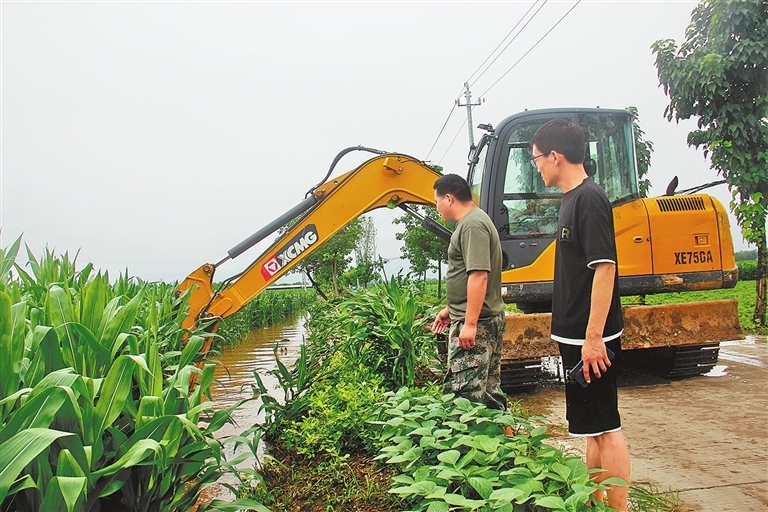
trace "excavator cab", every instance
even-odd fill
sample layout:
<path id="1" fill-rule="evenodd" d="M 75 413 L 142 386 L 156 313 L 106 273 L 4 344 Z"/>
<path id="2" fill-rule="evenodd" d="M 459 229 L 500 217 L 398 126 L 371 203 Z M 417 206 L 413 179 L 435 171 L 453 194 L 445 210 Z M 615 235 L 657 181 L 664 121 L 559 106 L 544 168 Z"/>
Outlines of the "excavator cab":
<path id="1" fill-rule="evenodd" d="M 531 158 L 530 139 L 540 126 L 553 118 L 567 118 L 583 126 L 588 143 L 586 150 L 585 169 L 605 190 L 613 206 L 639 198 L 637 171 L 631 113 L 623 110 L 574 110 L 566 111 L 550 109 L 520 113 L 507 118 L 495 129 L 489 128 L 481 140 L 475 153 L 471 155 L 468 179 L 478 204 L 490 215 L 499 232 L 504 253 L 504 270 L 530 266 L 554 240 L 557 228 L 557 219 L 562 193 L 558 188 L 546 187 Z"/>
<path id="2" fill-rule="evenodd" d="M 502 364 L 502 385 L 508 389 L 524 388 L 537 382 L 542 358 L 558 353 L 549 336 L 555 245 L 562 191 L 546 187 L 533 162 L 530 139 L 539 127 L 551 119 L 566 118 L 585 128 L 585 170 L 605 191 L 612 206 L 618 257 L 619 288 L 621 296 L 734 287 L 738 276 L 726 211 L 716 198 L 704 194 L 651 198 L 640 198 L 632 114 L 625 110 L 574 108 L 527 111 L 506 118 L 496 127 L 480 125 L 486 132 L 476 147 L 470 150 L 468 180 L 476 203 L 489 214 L 499 233 L 503 250 L 502 295 L 506 302 L 514 303 L 524 315 L 508 315 Z M 705 373 L 716 364 L 719 341 L 737 338 L 741 334 L 735 300 L 652 306 L 624 305 L 625 329 L 622 342 L 625 365 L 657 370 L 668 376 L 687 376 Z"/>

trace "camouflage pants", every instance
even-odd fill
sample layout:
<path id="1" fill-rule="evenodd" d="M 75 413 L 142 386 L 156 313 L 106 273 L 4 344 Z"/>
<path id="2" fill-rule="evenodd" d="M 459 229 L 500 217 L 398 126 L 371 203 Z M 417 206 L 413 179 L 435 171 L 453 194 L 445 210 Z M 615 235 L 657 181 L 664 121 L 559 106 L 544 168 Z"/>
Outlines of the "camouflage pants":
<path id="1" fill-rule="evenodd" d="M 459 345 L 459 334 L 464 323 L 456 322 L 451 325 L 448 337 L 448 352 L 447 371 L 443 385 L 443 392 L 461 396 L 475 402 L 484 403 L 488 408 L 507 410 L 507 399 L 500 387 L 500 375 L 502 340 L 506 325 L 504 312 L 494 318 L 478 322 L 475 346 L 469 350 L 462 349 Z"/>

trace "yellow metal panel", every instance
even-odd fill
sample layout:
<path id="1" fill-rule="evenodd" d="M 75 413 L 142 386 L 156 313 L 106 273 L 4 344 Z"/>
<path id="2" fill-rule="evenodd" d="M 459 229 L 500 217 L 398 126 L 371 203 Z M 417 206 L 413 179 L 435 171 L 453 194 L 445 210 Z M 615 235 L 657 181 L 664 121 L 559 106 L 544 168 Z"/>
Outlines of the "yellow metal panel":
<path id="1" fill-rule="evenodd" d="M 614 208 L 613 210 L 619 271 L 619 276 L 628 276 L 647 275 L 653 273 L 650 230 L 648 220 L 648 215 L 645 204 L 642 200 L 636 200 Z"/>
<path id="2" fill-rule="evenodd" d="M 655 274 L 674 274 L 718 270 L 722 269 L 721 260 L 720 231 L 711 197 L 706 195 L 691 195 L 657 198 L 644 200 L 649 216 L 653 257 L 653 270 Z"/>

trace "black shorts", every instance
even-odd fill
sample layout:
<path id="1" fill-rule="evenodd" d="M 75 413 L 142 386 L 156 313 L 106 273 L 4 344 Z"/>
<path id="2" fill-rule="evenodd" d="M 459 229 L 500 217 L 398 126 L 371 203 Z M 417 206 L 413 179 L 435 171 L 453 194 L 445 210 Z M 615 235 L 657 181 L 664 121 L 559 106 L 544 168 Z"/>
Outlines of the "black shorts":
<path id="1" fill-rule="evenodd" d="M 603 373 L 600 379 L 592 378 L 589 386 L 583 387 L 567 376 L 565 388 L 566 400 L 566 414 L 570 434 L 576 436 L 594 436 L 609 432 L 621 430 L 621 423 L 618 409 L 617 386 L 617 380 L 616 376 L 621 354 L 620 338 L 607 342 L 606 347 L 613 351 L 616 355 L 607 371 Z M 570 371 L 581 359 L 581 346 L 558 343 L 566 377 Z"/>

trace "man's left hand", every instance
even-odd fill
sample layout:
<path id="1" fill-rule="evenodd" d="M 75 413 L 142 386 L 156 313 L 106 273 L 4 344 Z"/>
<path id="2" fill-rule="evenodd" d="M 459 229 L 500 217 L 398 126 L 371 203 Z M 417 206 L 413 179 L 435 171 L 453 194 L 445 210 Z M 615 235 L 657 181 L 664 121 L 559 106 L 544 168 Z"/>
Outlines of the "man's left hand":
<path id="1" fill-rule="evenodd" d="M 477 331 L 477 326 L 470 326 L 465 323 L 462 327 L 459 334 L 459 345 L 462 349 L 467 350 L 474 348 Z"/>
<path id="2" fill-rule="evenodd" d="M 607 354 L 605 344 L 601 338 L 590 338 L 588 337 L 582 348 L 582 358 L 584 362 L 583 369 L 584 376 L 587 383 L 591 383 L 591 374 L 599 379 L 611 364 Z"/>

